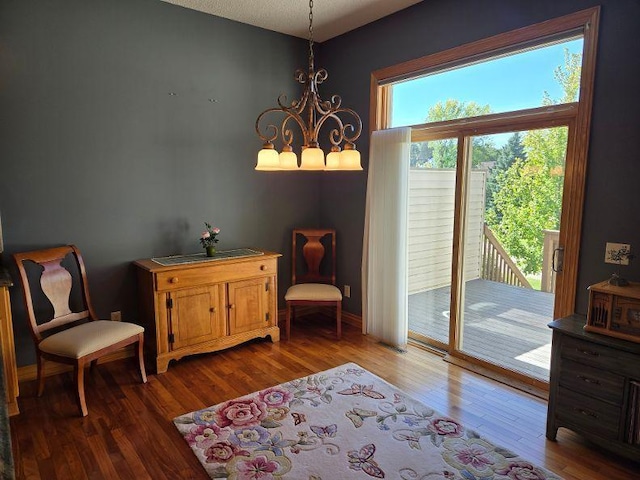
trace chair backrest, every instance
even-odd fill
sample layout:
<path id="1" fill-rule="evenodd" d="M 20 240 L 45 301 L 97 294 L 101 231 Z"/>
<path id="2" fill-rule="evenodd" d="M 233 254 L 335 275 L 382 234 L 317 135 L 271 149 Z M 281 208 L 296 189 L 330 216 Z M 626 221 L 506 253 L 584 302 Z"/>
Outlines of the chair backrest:
<path id="1" fill-rule="evenodd" d="M 336 263 L 336 235 L 334 229 L 294 229 L 292 237 L 292 284 L 303 283 L 323 283 L 335 285 L 336 279 L 335 269 Z M 330 248 L 329 256 L 325 259 L 327 252 L 325 246 Z M 302 246 L 298 245 L 299 241 L 303 242 Z"/>
<path id="2" fill-rule="evenodd" d="M 19 270 L 24 297 L 25 306 L 27 313 L 32 336 L 37 345 L 43 338 L 42 333 L 53 329 L 57 329 L 82 320 L 92 321 L 97 319 L 91 306 L 84 263 L 78 249 L 72 245 L 15 254 L 13 256 Z M 40 300 L 43 294 L 53 308 L 53 316 L 39 323 L 34 305 L 34 299 Z M 77 276 L 80 284 L 80 310 L 75 312 L 71 310 L 70 304 L 73 281 L 72 271 Z M 40 269 L 39 281 L 40 289 L 36 288 L 37 276 L 36 269 Z M 68 263 L 69 269 L 64 266 L 63 262 Z M 29 264 L 35 264 L 36 268 Z"/>

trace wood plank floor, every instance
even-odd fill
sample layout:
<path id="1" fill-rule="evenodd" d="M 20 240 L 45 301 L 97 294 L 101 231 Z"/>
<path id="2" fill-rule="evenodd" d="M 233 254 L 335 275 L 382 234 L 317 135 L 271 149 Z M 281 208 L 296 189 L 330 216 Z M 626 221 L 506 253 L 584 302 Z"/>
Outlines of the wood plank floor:
<path id="1" fill-rule="evenodd" d="M 437 355 L 412 347 L 404 354 L 393 351 L 360 334 L 358 329 L 345 324 L 342 341 L 333 340 L 332 320 L 318 316 L 297 321 L 292 327 L 292 340 L 273 344 L 268 341 L 256 341 L 222 352 L 189 357 L 171 365 L 164 375 L 150 375 L 148 384 L 140 384 L 131 359 L 121 360 L 100 366 L 88 376 L 86 383 L 89 417 L 80 418 L 74 401 L 71 373 L 48 378 L 44 395 L 37 399 L 35 381 L 21 384 L 19 402 L 21 414 L 10 420 L 17 479 L 208 479 L 206 474 L 171 422 L 175 416 L 277 384 L 352 361 L 382 377 L 441 412 L 459 420 L 498 443 L 570 480 L 624 480 L 640 478 L 640 465 L 603 452 L 567 429 L 560 429 L 557 442 L 547 441 L 544 436 L 547 402 L 445 362 Z"/>
<path id="2" fill-rule="evenodd" d="M 552 331 L 546 326 L 553 317 L 553 294 L 482 279 L 475 279 L 465 283 L 463 341 L 463 351 L 477 357 L 547 382 L 549 373 Z M 433 338 L 444 343 L 448 343 L 450 287 L 444 287 L 408 296 L 409 329 L 419 334 Z"/>

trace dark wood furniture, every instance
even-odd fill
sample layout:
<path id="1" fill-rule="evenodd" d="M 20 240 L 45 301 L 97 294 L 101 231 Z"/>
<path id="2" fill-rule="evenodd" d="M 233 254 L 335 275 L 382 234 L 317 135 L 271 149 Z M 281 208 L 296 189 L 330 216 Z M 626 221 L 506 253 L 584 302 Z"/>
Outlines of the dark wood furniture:
<path id="1" fill-rule="evenodd" d="M 214 260 L 164 266 L 150 259 L 136 261 L 139 291 L 140 313 L 146 328 L 148 351 L 158 373 L 166 372 L 170 360 L 178 360 L 187 355 L 217 351 L 234 346 L 255 338 L 270 336 L 273 343 L 280 340 L 280 332 L 277 323 L 277 260 L 280 254 L 261 250 L 261 255 Z"/>
<path id="2" fill-rule="evenodd" d="M 19 270 L 30 331 L 36 347 L 37 360 L 38 396 L 42 395 L 44 387 L 44 360 L 73 365 L 78 404 L 83 417 L 87 415 L 84 385 L 84 370 L 87 365 L 94 366 L 100 357 L 133 344 L 137 344 L 136 357 L 143 383 L 147 381 L 143 357 L 143 327 L 130 323 L 98 320 L 91 303 L 84 263 L 79 250 L 73 245 L 15 254 L 13 256 Z M 44 305 L 46 298 L 51 305 Z M 73 289 L 75 283 L 79 290 Z"/>
<path id="3" fill-rule="evenodd" d="M 290 338 L 290 325 L 295 306 L 327 306 L 336 308 L 336 322 L 337 338 L 341 339 L 341 323 L 342 295 L 340 289 L 336 285 L 336 233 L 334 229 L 294 229 L 292 233 L 292 285 L 285 294 L 286 306 L 286 316 L 285 321 L 286 339 Z M 323 240 L 330 250 L 329 255 L 325 257 L 327 252 Z M 301 240 L 302 244 L 297 243 Z"/>
<path id="4" fill-rule="evenodd" d="M 555 441 L 558 427 L 567 427 L 605 448 L 635 460 L 640 460 L 640 344 L 584 331 L 586 317 L 576 314 L 550 323 L 553 333 L 549 398 L 546 437 Z"/>

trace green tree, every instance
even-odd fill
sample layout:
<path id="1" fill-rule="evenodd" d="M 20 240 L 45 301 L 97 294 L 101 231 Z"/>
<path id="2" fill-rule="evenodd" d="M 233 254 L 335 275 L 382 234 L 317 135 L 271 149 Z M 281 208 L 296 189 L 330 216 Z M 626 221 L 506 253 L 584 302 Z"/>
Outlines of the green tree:
<path id="1" fill-rule="evenodd" d="M 438 102 L 429 109 L 426 122 L 430 123 L 485 115 L 491 113 L 491 108 L 488 104 L 483 106 L 473 102 L 462 102 L 457 100 L 449 99 L 444 102 Z M 430 142 L 432 156 L 428 164 L 431 168 L 455 168 L 457 160 L 457 139 L 444 139 Z M 472 162 L 473 166 L 477 166 L 484 162 L 491 161 L 496 158 L 497 150 L 490 138 L 484 137 L 475 137 L 473 144 L 473 158 Z"/>
<path id="2" fill-rule="evenodd" d="M 543 229 L 559 229 L 564 177 L 564 166 L 568 131 L 566 127 L 557 127 L 526 132 L 522 141 L 525 156 L 521 158 L 517 157 L 510 167 L 496 176 L 496 189 L 493 195 L 492 207 L 487 213 L 487 222 L 509 254 L 514 258 L 525 273 L 539 273 L 542 267 Z M 554 70 L 554 77 L 563 89 L 563 95 L 559 100 L 553 100 L 546 90 L 543 95 L 543 105 L 572 102 L 578 100 L 581 60 L 581 54 L 572 54 L 565 49 L 564 63 Z"/>
<path id="3" fill-rule="evenodd" d="M 506 143 L 499 149 L 495 164 L 490 170 L 487 180 L 486 189 L 486 208 L 490 210 L 493 206 L 493 198 L 499 187 L 497 180 L 498 174 L 509 169 L 516 159 L 526 159 L 526 153 L 524 149 L 522 136 L 520 132 L 516 132 L 511 135 Z M 502 218 L 500 216 L 498 220 Z"/>

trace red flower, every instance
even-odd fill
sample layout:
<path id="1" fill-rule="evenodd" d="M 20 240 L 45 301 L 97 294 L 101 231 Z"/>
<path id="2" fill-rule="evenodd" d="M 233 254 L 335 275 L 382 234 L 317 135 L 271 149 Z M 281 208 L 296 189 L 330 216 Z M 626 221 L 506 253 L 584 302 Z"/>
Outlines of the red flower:
<path id="1" fill-rule="evenodd" d="M 216 423 L 221 427 L 225 427 L 231 425 L 234 427 L 241 427 L 259 425 L 263 419 L 267 416 L 266 406 L 263 402 L 252 399 L 244 400 L 233 400 L 226 402 L 219 407 L 216 412 Z"/>
<path id="2" fill-rule="evenodd" d="M 227 441 L 222 442 L 218 442 L 206 449 L 205 454 L 207 463 L 226 463 L 236 456 L 248 456 L 249 452 L 245 450 L 241 450 L 239 446 L 231 444 Z"/>

